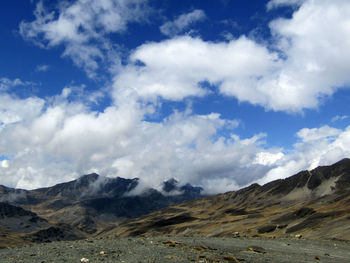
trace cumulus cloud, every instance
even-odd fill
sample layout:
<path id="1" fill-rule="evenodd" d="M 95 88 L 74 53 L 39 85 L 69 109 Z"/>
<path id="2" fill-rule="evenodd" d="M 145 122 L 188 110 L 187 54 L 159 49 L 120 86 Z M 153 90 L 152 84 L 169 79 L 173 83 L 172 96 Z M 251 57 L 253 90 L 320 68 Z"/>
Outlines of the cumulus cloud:
<path id="1" fill-rule="evenodd" d="M 326 126 L 324 126 L 320 128 L 311 128 L 313 129 L 307 128 L 301 129 L 297 134 L 298 137 L 304 142 L 306 142 L 317 141 L 321 139 L 325 139 L 334 137 L 338 136 L 341 132 L 340 130 Z"/>
<path id="2" fill-rule="evenodd" d="M 96 70 L 99 68 L 98 62 L 102 63 L 110 57 L 106 54 L 114 52 L 112 43 L 107 38 L 108 34 L 115 33 L 121 33 L 125 31 L 128 23 L 143 21 L 148 15 L 148 8 L 146 4 L 147 0 L 107 0 L 103 1 L 83 0 L 77 0 L 70 4 L 63 2 L 58 5 L 56 10 L 48 10 L 43 3 L 43 1 L 39 1 L 36 7 L 35 16 L 35 20 L 31 22 L 22 21 L 19 28 L 20 34 L 26 39 L 34 43 L 43 48 L 51 48 L 58 45 L 64 45 L 65 49 L 63 55 L 71 58 L 76 65 L 83 68 L 90 77 L 95 77 Z"/>
<path id="3" fill-rule="evenodd" d="M 77 102 L 69 102 L 62 98 L 45 106 L 38 115 L 29 121 L 23 117 L 14 123 L 7 123 L 0 132 L 1 138 L 7 138 L 0 141 L 1 154 L 12 157 L 0 166 L 2 181 L 6 185 L 24 188 L 32 188 L 49 185 L 78 177 L 79 175 L 91 172 L 97 172 L 103 175 L 131 178 L 138 177 L 148 186 L 160 185 L 163 180 L 175 177 L 183 183 L 187 182 L 208 186 L 208 191 L 214 192 L 230 190 L 232 186 L 244 185 L 252 178 L 257 177 L 267 168 L 260 164 L 251 164 L 256 157 L 257 152 L 266 151 L 260 148 L 264 135 L 246 139 L 241 139 L 237 136 L 216 138 L 217 133 L 222 129 L 232 129 L 239 124 L 235 121 L 222 119 L 219 114 L 197 115 L 186 112 L 175 112 L 161 122 L 150 122 L 143 119 L 145 113 L 142 108 L 137 109 L 132 105 L 127 104 L 109 107 L 102 112 L 94 112 Z M 230 183 L 219 188 L 210 185 L 221 178 Z M 247 171 L 251 172 L 249 179 L 245 176 Z M 24 103 L 18 99 L 18 103 Z"/>
<path id="4" fill-rule="evenodd" d="M 0 94 L 0 128 L 5 125 L 12 124 L 17 122 L 26 121 L 30 122 L 41 113 L 44 103 L 42 99 L 34 97 L 30 97 L 25 99 L 19 99 L 15 97 L 8 94 Z"/>
<path id="5" fill-rule="evenodd" d="M 228 93 L 236 92 L 239 98 L 252 101 L 254 103 L 267 98 L 263 91 L 258 91 L 251 86 L 262 76 L 268 73 L 274 66 L 274 60 L 277 59 L 277 55 L 270 52 L 264 47 L 243 36 L 237 40 L 233 40 L 227 43 L 218 43 L 206 42 L 200 39 L 187 36 L 175 38 L 158 43 L 150 43 L 142 45 L 133 52 L 130 58 L 131 62 L 128 66 L 124 68 L 116 78 L 115 83 L 116 94 L 118 94 L 123 90 L 132 91 L 140 97 L 145 99 L 150 100 L 158 96 L 172 100 L 181 100 L 189 96 L 203 96 L 208 92 L 202 87 L 201 82 L 207 81 L 214 85 L 218 85 L 223 92 Z M 141 61 L 144 65 L 138 65 L 137 61 Z"/>
<path id="6" fill-rule="evenodd" d="M 349 85 L 349 63 L 350 53 L 348 47 L 350 43 L 350 21 L 349 17 L 350 11 L 350 2 L 338 0 L 334 1 L 321 0 L 323 1 L 303 1 L 299 9 L 295 11 L 291 19 L 276 19 L 269 24 L 277 42 L 276 46 L 286 58 L 281 67 L 274 75 L 267 77 L 262 84 L 262 88 L 268 89 L 281 95 L 284 94 L 289 98 L 280 101 L 293 110 L 292 102 L 296 108 L 313 108 L 318 106 L 321 98 L 326 96 L 330 96 L 338 89 Z M 281 99 L 280 95 L 276 95 L 275 100 Z"/>
<path id="7" fill-rule="evenodd" d="M 9 186 L 29 189 L 46 186 L 76 178 L 83 174 L 94 172 L 109 176 L 119 176 L 129 178 L 140 177 L 144 186 L 159 186 L 164 180 L 175 177 L 182 183 L 190 183 L 204 186 L 208 193 L 232 190 L 232 188 L 247 184 L 253 178 L 258 178 L 268 165 L 254 162 L 259 152 L 268 152 L 263 147 L 265 134 L 241 139 L 233 131 L 240 123 L 235 120 L 226 120 L 216 113 L 205 115 L 194 114 L 189 110 L 182 112 L 175 111 L 160 122 L 145 121 L 145 115 L 153 112 L 141 102 L 131 100 L 127 97 L 123 97 L 125 102 L 110 106 L 102 112 L 92 111 L 89 105 L 73 95 L 81 89 L 67 86 L 60 95 L 44 100 L 34 97 L 23 99 L 7 96 L 0 105 L 8 111 L 8 115 L 13 117 L 2 117 L 2 127 L 0 131 L 0 137 L 7 140 L 0 140 L 0 151 L 2 155 L 12 157 L 1 161 L 0 171 L 2 183 Z M 231 135 L 227 137 L 217 136 L 222 129 L 231 131 Z M 248 170 L 250 177 L 245 176 Z M 221 180 L 226 183 L 217 184 Z"/>
<path id="8" fill-rule="evenodd" d="M 272 165 L 274 164 L 284 156 L 283 152 L 278 151 L 274 153 L 275 152 L 262 152 L 264 151 L 257 153 L 256 157 L 254 161 L 255 164 L 268 165 Z"/>
<path id="9" fill-rule="evenodd" d="M 255 105 L 260 105 L 269 110 L 293 112 L 300 112 L 307 108 L 317 108 L 324 99 L 335 93 L 338 89 L 349 86 L 350 53 L 349 49 L 350 41 L 350 3 L 346 1 L 323 1 L 301 1 L 301 7 L 296 10 L 291 18 L 274 20 L 270 24 L 273 46 L 266 46 L 244 36 L 227 42 L 210 42 L 188 36 L 175 38 L 157 43 L 148 43 L 137 48 L 131 56 L 131 63 L 122 70 L 116 79 L 116 88 L 126 87 L 142 97 L 162 96 L 167 99 L 179 100 L 187 96 L 202 96 L 207 92 L 200 86 L 203 82 L 207 81 L 216 86 L 223 95 L 236 97 L 240 101 L 246 101 Z"/>
<path id="10" fill-rule="evenodd" d="M 164 24 L 159 28 L 161 32 L 162 33 L 167 36 L 174 36 L 182 32 L 188 28 L 193 24 L 200 21 L 204 20 L 206 17 L 205 12 L 202 10 L 196 9 L 189 13 L 183 14 L 179 16 L 173 21 L 169 21 Z"/>
<path id="11" fill-rule="evenodd" d="M 217 113 L 198 115 L 188 110 L 181 112 L 175 111 L 160 122 L 145 121 L 145 116 L 150 110 L 140 102 L 111 105 L 102 112 L 92 111 L 87 104 L 73 98 L 74 92 L 66 88 L 61 95 L 46 101 L 34 97 L 26 99 L 11 98 L 11 105 L 21 105 L 23 112 L 13 108 L 14 114 L 19 117 L 15 121 L 3 123 L 0 132 L 0 137 L 7 140 L 0 140 L 0 151 L 3 156 L 12 156 L 2 160 L 0 167 L 1 180 L 4 185 L 22 188 L 36 188 L 74 179 L 83 174 L 94 172 L 111 177 L 140 178 L 144 187 L 157 187 L 165 180 L 176 177 L 181 183 L 190 183 L 203 186 L 207 193 L 217 193 L 236 189 L 254 182 L 264 183 L 275 179 L 289 176 L 303 169 L 312 169 L 319 165 L 330 164 L 342 158 L 350 156 L 350 126 L 343 130 L 326 126 L 302 129 L 296 134 L 299 140 L 291 151 L 286 152 L 282 149 L 270 148 L 265 144 L 266 134 L 257 134 L 249 138 L 241 138 L 234 133 L 239 122 L 235 120 L 225 120 Z M 229 136 L 219 136 L 221 129 L 229 130 Z M 34 115 L 28 117 L 28 112 Z"/>

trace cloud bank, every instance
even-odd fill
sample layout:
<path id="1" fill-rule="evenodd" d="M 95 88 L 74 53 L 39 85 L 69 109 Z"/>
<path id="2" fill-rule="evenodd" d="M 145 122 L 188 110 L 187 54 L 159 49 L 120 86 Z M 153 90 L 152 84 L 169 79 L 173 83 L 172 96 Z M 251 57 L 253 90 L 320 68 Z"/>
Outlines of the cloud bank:
<path id="1" fill-rule="evenodd" d="M 241 138 L 234 132 L 240 121 L 226 119 L 216 112 L 205 115 L 195 114 L 190 107 L 183 111 L 175 111 L 157 121 L 152 121 L 148 118 L 158 114 L 162 104 L 168 101 L 182 101 L 205 96 L 213 92 L 263 107 L 267 110 L 299 113 L 306 109 L 314 109 L 321 106 L 325 97 L 330 97 L 339 89 L 350 84 L 350 3 L 346 1 L 273 1 L 269 2 L 268 9 L 291 3 L 300 5 L 291 18 L 273 20 L 270 24 L 272 38 L 268 45 L 243 36 L 224 42 L 208 42 L 199 37 L 177 36 L 163 41 L 145 43 L 132 51 L 127 64 L 118 66 L 118 72 L 113 76 L 110 96 L 114 101 L 101 112 L 92 110 L 90 103 L 99 94 L 85 93 L 83 97 L 77 95 L 78 89 L 64 87 L 61 94 L 45 99 L 36 97 L 18 98 L 10 92 L 11 85 L 16 85 L 16 80 L 0 79 L 0 154 L 2 158 L 0 169 L 1 183 L 10 186 L 24 188 L 33 188 L 50 185 L 75 178 L 83 174 L 94 172 L 109 176 L 119 176 L 129 178 L 139 177 L 147 185 L 154 186 L 167 179 L 174 177 L 182 183 L 190 183 L 203 186 L 209 193 L 221 192 L 235 189 L 253 182 L 266 182 L 291 175 L 303 169 L 311 169 L 321 164 L 329 164 L 350 155 L 350 126 L 344 129 L 338 129 L 328 126 L 302 129 L 296 133 L 297 141 L 292 149 L 272 148 L 264 143 L 268 134 L 257 134 L 249 138 Z M 137 0 L 127 1 L 87 1 L 79 0 L 70 5 L 64 3 L 57 9 L 57 13 L 47 10 L 41 1 L 37 6 L 34 21 L 20 23 L 20 32 L 24 38 L 44 48 L 64 46 L 63 56 L 69 56 L 77 66 L 82 67 L 90 77 L 94 77 L 99 67 L 98 61 L 119 59 L 108 36 L 112 33 L 126 32 L 128 23 L 137 22 L 147 18 L 146 1 Z M 162 30 L 168 35 L 176 34 L 201 17 L 194 11 L 179 17 Z M 203 83 L 211 83 L 217 90 L 208 90 Z"/>
<path id="2" fill-rule="evenodd" d="M 225 179 L 227 183 L 226 187 L 235 187 L 237 182 L 247 183 L 246 179 L 242 172 L 248 169 L 258 170 L 263 168 L 257 164 L 255 168 L 247 167 L 247 160 L 253 161 L 264 136 L 258 136 L 248 139 L 241 139 L 236 136 L 229 138 L 213 138 L 222 128 L 233 129 L 239 124 L 235 121 L 230 121 L 220 118 L 219 114 L 197 115 L 184 112 L 175 112 L 161 122 L 148 122 L 143 120 L 144 109 L 136 109 L 127 105 L 119 107 L 109 107 L 103 112 L 92 112 L 79 102 L 68 102 L 62 96 L 50 104 L 45 105 L 44 110 L 41 99 L 31 98 L 37 109 L 43 109 L 41 113 L 31 117 L 21 118 L 13 125 L 3 125 L 1 136 L 7 140 L 1 140 L 0 147 L 2 155 L 10 157 L 1 169 L 2 180 L 3 184 L 24 188 L 33 188 L 60 182 L 64 180 L 72 179 L 84 173 L 95 171 L 105 175 L 114 176 L 120 176 L 128 178 L 138 177 L 152 185 L 174 176 L 182 182 L 200 183 L 210 185 L 213 180 Z M 17 99 L 15 105 L 21 105 L 23 112 L 29 112 L 33 106 L 26 103 L 21 99 Z M 14 108 L 13 113 L 18 115 L 18 109 Z M 232 180 L 227 179 L 231 176 Z"/>
<path id="3" fill-rule="evenodd" d="M 289 176 L 303 169 L 311 169 L 321 164 L 330 164 L 346 156 L 350 156 L 350 126 L 343 130 L 325 126 L 318 128 L 300 130 L 297 134 L 299 140 L 289 154 L 280 149 L 266 148 L 265 134 L 258 134 L 250 138 L 239 138 L 234 132 L 239 122 L 222 119 L 219 114 L 197 115 L 190 112 L 175 112 L 160 122 L 150 122 L 143 119 L 145 109 L 135 109 L 126 105 L 118 108 L 114 106 L 108 108 L 103 112 L 93 112 L 79 102 L 69 102 L 61 97 L 51 104 L 47 104 L 43 108 L 43 101 L 37 98 L 31 98 L 31 103 L 18 99 L 12 99 L 13 106 L 12 111 L 19 118 L 14 122 L 2 124 L 1 137 L 7 139 L 0 142 L 1 153 L 9 158 L 1 162 L 1 178 L 3 184 L 21 188 L 33 188 L 50 185 L 75 178 L 83 174 L 94 172 L 113 177 L 118 176 L 129 178 L 139 177 L 147 186 L 157 186 L 164 180 L 174 177 L 184 183 L 190 183 L 204 186 L 208 193 L 222 192 L 237 189 L 254 181 L 262 183 L 275 179 Z M 230 137 L 218 136 L 221 129 L 229 129 L 231 133 Z M 31 112 L 32 116 L 26 116 L 26 112 Z"/>

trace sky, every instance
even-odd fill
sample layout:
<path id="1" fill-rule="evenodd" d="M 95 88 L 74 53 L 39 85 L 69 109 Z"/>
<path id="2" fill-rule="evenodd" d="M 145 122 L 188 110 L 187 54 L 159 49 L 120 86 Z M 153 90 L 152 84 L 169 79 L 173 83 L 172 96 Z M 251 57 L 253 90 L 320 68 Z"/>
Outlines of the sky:
<path id="1" fill-rule="evenodd" d="M 28 189 L 49 186 L 77 178 L 84 174 L 95 172 L 108 177 L 140 178 L 142 187 L 159 187 L 163 181 L 173 178 L 184 184 L 189 183 L 203 187 L 207 193 L 217 193 L 235 190 L 253 183 L 263 184 L 276 179 L 285 178 L 305 169 L 309 170 L 321 165 L 329 165 L 350 155 L 350 0 L 197 0 L 181 1 L 159 0 L 49 0 L 14 0 L 1 2 L 0 16 L 0 185 Z"/>

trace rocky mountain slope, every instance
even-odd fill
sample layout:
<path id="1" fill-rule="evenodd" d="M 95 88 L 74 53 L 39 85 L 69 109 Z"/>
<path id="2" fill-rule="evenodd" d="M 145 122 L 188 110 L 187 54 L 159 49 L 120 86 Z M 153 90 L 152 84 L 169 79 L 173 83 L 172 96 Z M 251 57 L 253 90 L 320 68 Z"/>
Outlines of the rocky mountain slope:
<path id="1" fill-rule="evenodd" d="M 303 171 L 286 179 L 274 181 L 262 186 L 255 184 L 241 190 L 204 198 L 184 203 L 159 210 L 134 220 L 126 221 L 119 224 L 113 229 L 101 235 L 106 236 L 135 236 L 139 235 L 146 236 L 164 235 L 181 236 L 205 236 L 209 237 L 234 236 L 292 237 L 323 238 L 330 238 L 350 240 L 350 159 L 345 159 L 330 166 L 319 167 L 311 171 Z"/>
<path id="2" fill-rule="evenodd" d="M 40 229 L 43 227 L 48 227 L 49 223 L 44 219 L 40 217 L 36 214 L 32 212 L 22 209 L 24 208 L 14 206 L 6 203 L 0 203 L 0 224 L 11 231 L 18 232 L 22 233 L 22 232 L 26 233 L 31 232 L 35 230 Z"/>
<path id="3" fill-rule="evenodd" d="M 0 227 L 1 233 L 7 233 L 4 237 L 5 243 L 12 238 L 17 241 L 26 242 L 62 240 L 67 240 L 83 238 L 93 235 L 102 230 L 111 226 L 115 223 L 130 218 L 134 218 L 161 208 L 188 200 L 198 198 L 202 189 L 188 185 L 181 186 L 174 180 L 165 181 L 162 192 L 152 189 L 146 189 L 138 195 L 131 195 L 132 191 L 140 184 L 138 179 L 111 178 L 101 177 L 95 173 L 83 176 L 76 180 L 49 187 L 27 191 L 28 190 L 14 189 L 0 186 Z"/>

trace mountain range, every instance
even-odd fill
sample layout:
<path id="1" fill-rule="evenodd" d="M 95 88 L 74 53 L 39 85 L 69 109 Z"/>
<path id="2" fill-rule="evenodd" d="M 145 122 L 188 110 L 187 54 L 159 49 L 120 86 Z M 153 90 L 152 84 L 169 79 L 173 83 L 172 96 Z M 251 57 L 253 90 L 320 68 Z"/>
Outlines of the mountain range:
<path id="1" fill-rule="evenodd" d="M 264 185 L 253 184 L 243 189 L 212 196 L 202 196 L 202 188 L 189 185 L 181 185 L 174 178 L 164 182 L 161 190 L 149 188 L 138 193 L 139 179 L 108 178 L 93 174 L 85 175 L 76 180 L 49 187 L 32 190 L 16 189 L 0 186 L 0 247 L 14 246 L 35 242 L 49 242 L 59 240 L 69 240 L 85 238 L 93 236 L 146 236 L 165 235 L 178 236 L 235 237 L 242 236 L 283 237 L 330 238 L 350 240 L 350 159 L 344 159 L 330 166 L 322 166 L 310 171 L 302 171 L 288 178 L 273 181 Z"/>
<path id="2" fill-rule="evenodd" d="M 304 237 L 310 239 L 335 239 L 350 240 L 350 159 L 344 159 L 330 166 L 323 166 L 310 171 L 302 171 L 295 175 L 287 178 L 273 181 L 264 185 L 253 184 L 240 190 L 203 198 L 168 207 L 148 214 L 136 219 L 122 222 L 104 235 L 109 236 L 155 236 L 159 235 L 184 236 L 229 237 L 269 237 L 273 238 L 288 237 Z"/>
<path id="3" fill-rule="evenodd" d="M 0 244 L 8 245 L 8 241 L 12 240 L 18 244 L 29 242 L 48 242 L 56 240 L 67 240 L 84 238 L 94 235 L 118 222 L 137 217 L 155 210 L 188 200 L 192 200 L 201 196 L 202 188 L 189 185 L 180 185 L 174 178 L 164 182 L 161 191 L 147 187 L 137 195 L 132 193 L 139 184 L 139 179 L 109 178 L 93 173 L 81 177 L 76 180 L 55 185 L 51 187 L 30 190 L 16 189 L 0 186 L 0 207 L 1 211 L 0 224 L 0 231 L 5 234 L 0 238 Z"/>

